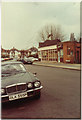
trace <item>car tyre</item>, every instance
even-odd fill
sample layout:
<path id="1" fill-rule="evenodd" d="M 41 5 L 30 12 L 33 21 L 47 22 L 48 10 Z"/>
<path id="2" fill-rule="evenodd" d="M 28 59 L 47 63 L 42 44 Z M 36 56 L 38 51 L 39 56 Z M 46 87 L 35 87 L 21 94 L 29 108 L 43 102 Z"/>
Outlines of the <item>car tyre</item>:
<path id="1" fill-rule="evenodd" d="M 40 99 L 41 95 L 41 92 L 39 92 L 39 94 L 35 96 L 36 99 Z"/>

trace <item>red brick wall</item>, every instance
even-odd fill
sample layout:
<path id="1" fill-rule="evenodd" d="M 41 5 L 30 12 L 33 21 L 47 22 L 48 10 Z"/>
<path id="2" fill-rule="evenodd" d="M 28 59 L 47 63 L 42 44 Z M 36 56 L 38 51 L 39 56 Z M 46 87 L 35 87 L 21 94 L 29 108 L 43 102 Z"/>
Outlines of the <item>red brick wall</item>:
<path id="1" fill-rule="evenodd" d="M 66 63 L 67 63 L 67 59 L 68 61 L 69 59 L 70 63 L 77 63 L 77 51 L 79 51 L 79 62 L 80 60 L 80 53 L 81 55 L 80 50 L 80 46 L 79 48 L 80 44 L 81 43 L 74 42 L 68 41 L 70 42 L 64 42 L 63 45 L 63 62 Z M 67 54 L 67 50 L 69 47 L 70 51 L 69 49 L 70 52 L 70 55 Z M 71 51 L 73 51 L 73 55 L 71 55 Z M 77 46 L 78 46 L 78 47 L 77 48 Z"/>
<path id="2" fill-rule="evenodd" d="M 78 62 L 81 63 L 81 44 L 79 43 L 77 43 L 76 52 L 76 58 L 77 64 Z M 79 62 L 77 59 L 78 56 L 77 51 L 79 52 Z"/>

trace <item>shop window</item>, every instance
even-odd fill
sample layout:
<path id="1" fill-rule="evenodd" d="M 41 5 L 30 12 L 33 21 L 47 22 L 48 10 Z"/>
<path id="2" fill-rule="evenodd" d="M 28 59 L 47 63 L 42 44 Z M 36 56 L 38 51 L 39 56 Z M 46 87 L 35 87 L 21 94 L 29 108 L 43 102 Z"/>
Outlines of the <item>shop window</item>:
<path id="1" fill-rule="evenodd" d="M 57 53 L 57 51 L 54 52 Z"/>
<path id="2" fill-rule="evenodd" d="M 63 57 L 63 50 L 61 48 L 60 52 L 60 56 Z"/>

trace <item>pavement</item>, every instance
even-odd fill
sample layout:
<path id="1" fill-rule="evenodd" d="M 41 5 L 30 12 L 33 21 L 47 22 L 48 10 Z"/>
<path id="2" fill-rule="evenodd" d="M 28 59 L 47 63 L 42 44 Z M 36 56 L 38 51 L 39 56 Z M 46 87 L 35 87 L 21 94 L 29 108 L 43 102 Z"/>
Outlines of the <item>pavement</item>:
<path id="1" fill-rule="evenodd" d="M 67 63 L 63 63 L 51 62 L 42 62 L 44 61 L 40 62 L 42 61 L 36 61 L 38 62 L 34 62 L 33 65 L 37 65 L 41 66 L 52 67 L 66 69 L 68 69 L 81 71 L 81 64 L 72 64 L 68 63 L 67 65 Z"/>
<path id="2" fill-rule="evenodd" d="M 48 67 L 53 67 L 57 68 L 68 69 L 81 71 L 82 65 L 81 64 L 77 64 L 63 63 L 54 62 L 46 61 L 37 61 L 32 64 L 35 65 L 36 65 Z M 2 58 L 1 61 L 5 61 L 12 60 L 12 58 Z"/>

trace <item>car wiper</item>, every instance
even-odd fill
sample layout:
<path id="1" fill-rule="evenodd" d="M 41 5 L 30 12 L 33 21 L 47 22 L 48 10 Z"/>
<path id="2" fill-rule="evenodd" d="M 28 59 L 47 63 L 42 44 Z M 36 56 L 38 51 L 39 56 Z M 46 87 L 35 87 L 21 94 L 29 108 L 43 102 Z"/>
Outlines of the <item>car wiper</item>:
<path id="1" fill-rule="evenodd" d="M 6 77 L 11 76 L 11 74 L 1 74 L 1 77 Z"/>
<path id="2" fill-rule="evenodd" d="M 2 72 L 4 73 L 0 73 L 3 74 L 11 74 L 8 72 Z"/>
<path id="3" fill-rule="evenodd" d="M 14 74 L 25 73 L 27 71 L 23 71 L 19 70 L 21 71 L 12 71 L 8 72 L 8 71 L 1 73 L 5 75 L 1 75 L 3 76 L 6 75 L 4 76 L 9 76 Z"/>
<path id="4" fill-rule="evenodd" d="M 25 73 L 27 71 L 23 71 L 19 70 L 21 71 L 13 71 L 13 73 L 16 73 L 14 74 L 19 73 Z"/>

